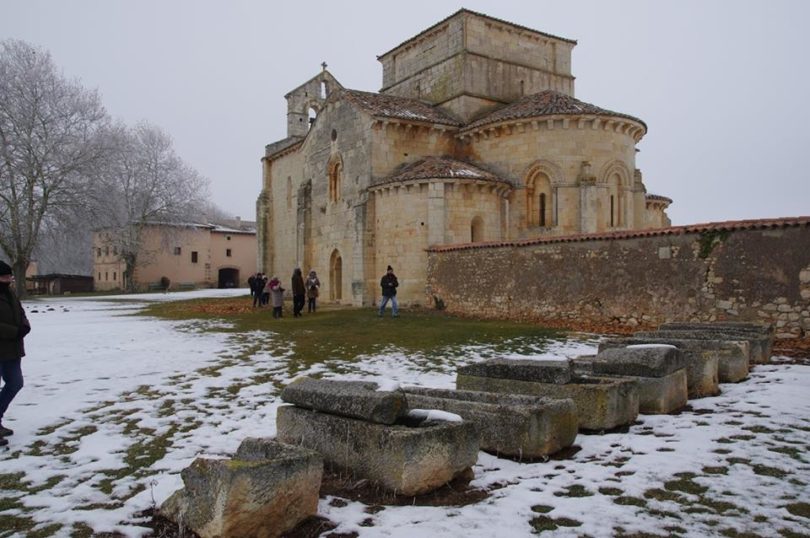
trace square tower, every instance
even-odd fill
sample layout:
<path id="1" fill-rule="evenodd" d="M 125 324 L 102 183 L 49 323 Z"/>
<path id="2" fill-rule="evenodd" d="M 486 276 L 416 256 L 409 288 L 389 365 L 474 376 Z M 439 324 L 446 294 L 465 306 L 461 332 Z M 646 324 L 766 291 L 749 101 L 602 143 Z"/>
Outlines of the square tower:
<path id="1" fill-rule="evenodd" d="M 574 78 L 571 72 L 571 53 L 576 41 L 547 34 L 471 11 L 463 9 L 378 57 L 383 66 L 383 86 L 380 93 L 419 99 L 441 107 L 466 123 L 500 105 L 513 102 L 523 96 L 547 90 L 552 90 L 574 96 Z"/>

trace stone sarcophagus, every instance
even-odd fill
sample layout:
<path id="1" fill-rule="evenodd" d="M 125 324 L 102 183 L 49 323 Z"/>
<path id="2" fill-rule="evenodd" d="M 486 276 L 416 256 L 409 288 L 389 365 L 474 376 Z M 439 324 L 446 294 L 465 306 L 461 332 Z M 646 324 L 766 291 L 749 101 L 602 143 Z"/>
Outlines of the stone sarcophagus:
<path id="1" fill-rule="evenodd" d="M 414 387 L 405 387 L 409 408 L 438 409 L 460 415 L 463 419 L 472 422 L 481 434 L 481 449 L 495 454 L 524 459 L 543 458 L 572 445 L 577 435 L 578 423 L 576 407 L 572 399 L 553 399 L 522 395 L 514 395 L 485 392 Z"/>
<path id="2" fill-rule="evenodd" d="M 600 342 L 598 349 L 600 353 L 608 349 L 617 348 L 625 348 L 632 345 L 643 345 L 656 344 L 673 345 L 679 349 L 683 355 L 686 363 L 686 370 L 688 394 L 688 399 L 693 399 L 718 395 L 720 392 L 718 374 L 718 367 L 719 359 L 717 346 L 698 340 L 671 338 L 632 337 L 630 338 L 612 338 Z"/>
<path id="3" fill-rule="evenodd" d="M 686 405 L 688 397 L 686 363 L 684 356 L 675 346 L 663 344 L 653 344 L 607 349 L 594 356 L 574 358 L 573 365 L 575 372 L 592 375 L 615 376 L 633 378 L 638 382 L 639 392 L 639 411 L 643 414 L 664 414 L 676 412 Z"/>
<path id="4" fill-rule="evenodd" d="M 316 451 L 283 444 L 270 439 L 249 438 L 244 440 L 232 459 L 218 459 L 198 458 L 181 473 L 185 487 L 168 498 L 160 507 L 160 514 L 178 524 L 182 528 L 191 529 L 202 538 L 229 537 L 274 538 L 292 529 L 303 520 L 317 512 L 324 460 Z"/>
<path id="5" fill-rule="evenodd" d="M 464 390 L 495 392 L 505 394 L 525 394 L 555 399 L 572 399 L 577 407 L 579 430 L 602 431 L 633 423 L 639 412 L 639 395 L 637 381 L 627 378 L 606 377 L 574 374 L 569 360 L 527 360 L 493 359 L 460 367 L 457 372 L 457 389 Z"/>
<path id="6" fill-rule="evenodd" d="M 450 413 L 408 413 L 405 392 L 398 390 L 378 390 L 377 384 L 357 381 L 336 381 L 302 378 L 289 385 L 282 393 L 282 400 L 293 405 L 279 407 L 277 418 L 277 436 L 280 441 L 313 449 L 322 455 L 326 464 L 372 481 L 392 492 L 403 495 L 417 495 L 429 492 L 461 475 L 469 475 L 478 455 L 480 436 L 474 424 Z"/>

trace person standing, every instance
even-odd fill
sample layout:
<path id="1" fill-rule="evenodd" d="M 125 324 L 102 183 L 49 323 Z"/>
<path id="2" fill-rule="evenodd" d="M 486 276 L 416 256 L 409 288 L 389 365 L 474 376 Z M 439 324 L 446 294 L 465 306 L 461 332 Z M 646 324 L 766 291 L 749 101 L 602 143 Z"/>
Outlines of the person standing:
<path id="1" fill-rule="evenodd" d="M 268 281 L 268 276 L 262 272 L 261 277 L 258 281 L 257 286 L 260 291 L 260 297 L 259 306 L 266 306 L 269 302 L 271 292 Z"/>
<path id="2" fill-rule="evenodd" d="M 256 274 L 252 274 L 252 275 L 248 277 L 247 281 L 250 292 L 251 297 L 253 300 L 253 306 L 255 307 L 256 306 L 255 295 L 255 288 L 256 288 L 255 284 L 257 276 Z"/>
<path id="3" fill-rule="evenodd" d="M 273 311 L 273 317 L 277 319 L 282 317 L 283 309 L 283 296 L 284 290 L 281 286 L 280 280 L 275 275 L 269 281 L 266 289 L 268 289 L 270 294 Z"/>
<path id="4" fill-rule="evenodd" d="M 13 430 L 4 426 L 2 422 L 3 417 L 11 402 L 23 386 L 23 377 L 21 367 L 21 359 L 25 356 L 24 343 L 24 338 L 30 331 L 30 324 L 19 300 L 14 293 L 12 286 L 14 279 L 12 275 L 12 268 L 4 262 L 0 261 L 0 378 L 3 384 L 0 390 L 0 447 L 9 444 L 5 438 L 13 434 Z"/>
<path id="5" fill-rule="evenodd" d="M 384 315 L 384 311 L 387 304 L 390 300 L 392 304 L 392 317 L 398 317 L 398 305 L 396 296 L 398 284 L 397 276 L 396 278 L 392 267 L 388 264 L 386 273 L 382 278 L 380 283 L 382 291 L 382 298 L 379 309 L 378 315 L 381 317 Z"/>
<path id="6" fill-rule="evenodd" d="M 304 306 L 306 293 L 306 288 L 301 269 L 297 267 L 294 270 L 292 277 L 292 288 L 293 299 L 294 317 L 298 317 L 302 316 L 302 311 Z"/>
<path id="7" fill-rule="evenodd" d="M 319 294 L 320 283 L 315 270 L 311 270 L 305 284 L 307 290 L 308 304 L 308 312 L 313 314 L 316 310 L 316 301 Z"/>

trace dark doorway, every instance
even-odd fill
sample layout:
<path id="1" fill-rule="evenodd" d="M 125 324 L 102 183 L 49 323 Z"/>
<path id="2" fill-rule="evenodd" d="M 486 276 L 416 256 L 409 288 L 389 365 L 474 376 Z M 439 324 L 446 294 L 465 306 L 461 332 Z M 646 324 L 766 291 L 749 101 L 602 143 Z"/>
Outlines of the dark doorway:
<path id="1" fill-rule="evenodd" d="M 218 288 L 233 288 L 239 286 L 239 270 L 232 268 L 223 268 L 218 271 Z"/>

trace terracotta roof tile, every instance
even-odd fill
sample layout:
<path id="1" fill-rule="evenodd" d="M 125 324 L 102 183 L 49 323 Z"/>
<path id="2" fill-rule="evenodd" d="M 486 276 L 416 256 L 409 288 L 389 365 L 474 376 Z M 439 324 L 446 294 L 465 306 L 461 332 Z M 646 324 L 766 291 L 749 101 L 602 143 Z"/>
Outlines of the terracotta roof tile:
<path id="1" fill-rule="evenodd" d="M 389 176 L 378 181 L 375 185 L 423 179 L 464 179 L 496 182 L 510 184 L 509 182 L 478 166 L 466 162 L 451 158 L 431 156 L 406 165 Z"/>
<path id="2" fill-rule="evenodd" d="M 714 222 L 654 229 L 622 231 L 591 234 L 580 234 L 564 236 L 543 237 L 523 240 L 461 244 L 431 247 L 426 250 L 432 252 L 441 252 L 487 248 L 495 248 L 538 245 L 543 244 L 608 240 L 651 237 L 666 235 L 681 235 L 691 233 L 700 233 L 710 231 L 724 231 L 746 230 L 810 226 L 810 216 L 801 216 L 770 219 L 747 220 Z"/>
<path id="3" fill-rule="evenodd" d="M 355 90 L 345 90 L 341 94 L 344 98 L 365 110 L 374 116 L 402 119 L 457 127 L 463 124 L 439 108 L 415 99 Z"/>
<path id="4" fill-rule="evenodd" d="M 670 198 L 665 196 L 653 194 L 646 194 L 644 198 L 648 201 L 655 201 L 664 202 L 668 204 L 670 204 L 674 201 Z"/>
<path id="5" fill-rule="evenodd" d="M 646 124 L 641 120 L 632 116 L 612 111 L 584 102 L 565 94 L 551 90 L 547 90 L 542 92 L 526 96 L 491 113 L 465 126 L 464 129 L 472 129 L 497 122 L 553 115 L 587 115 L 610 116 L 629 119 L 642 124 L 646 128 Z"/>

